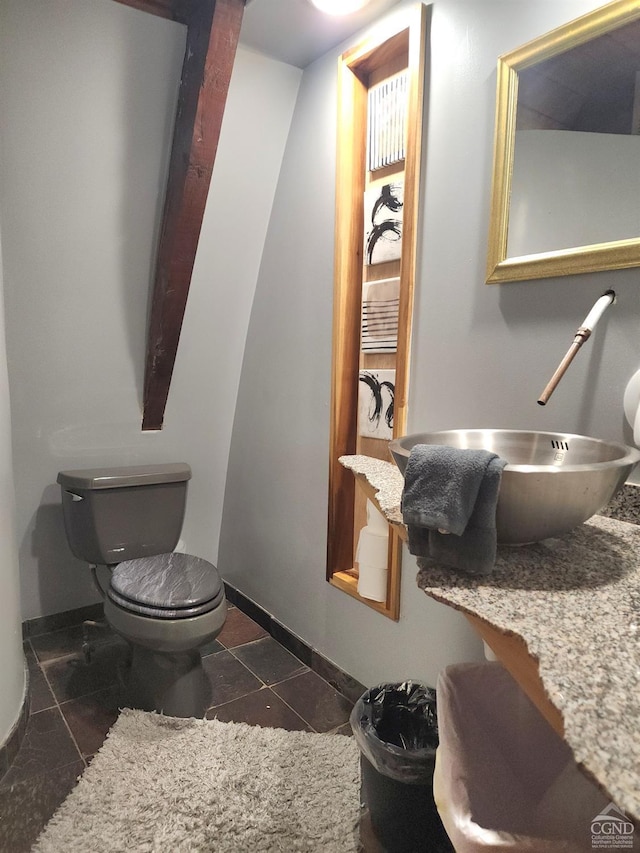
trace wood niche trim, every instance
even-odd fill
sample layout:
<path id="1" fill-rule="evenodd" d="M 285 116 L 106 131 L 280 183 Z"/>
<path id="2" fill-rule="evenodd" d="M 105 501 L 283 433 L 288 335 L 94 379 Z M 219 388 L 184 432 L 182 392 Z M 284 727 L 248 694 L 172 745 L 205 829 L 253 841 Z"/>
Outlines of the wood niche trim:
<path id="1" fill-rule="evenodd" d="M 338 65 L 338 100 L 332 380 L 327 561 L 327 581 L 337 588 L 391 619 L 399 619 L 401 543 L 395 531 L 390 529 L 386 601 L 376 602 L 359 596 L 354 547 L 365 504 L 352 472 L 339 464 L 339 456 L 360 454 L 388 459 L 387 443 L 375 438 L 365 447 L 358 434 L 357 412 L 359 369 L 375 369 L 374 365 L 364 364 L 361 349 L 361 307 L 363 278 L 364 209 L 363 198 L 367 183 L 404 171 L 404 223 L 401 260 L 377 265 L 380 272 L 367 282 L 383 276 L 399 276 L 400 289 L 397 348 L 392 368 L 396 369 L 393 436 L 402 435 L 406 428 L 414 281 L 416 272 L 424 84 L 426 68 L 426 37 L 429 15 L 427 8 L 421 3 L 393 19 L 388 30 L 377 29 L 372 37 L 357 44 L 340 57 Z M 405 159 L 376 172 L 368 172 L 366 159 L 368 88 L 400 70 L 406 68 L 408 84 Z M 391 364 L 376 366 L 390 368 Z"/>
<path id="2" fill-rule="evenodd" d="M 187 35 L 159 242 L 157 252 L 147 339 L 142 430 L 157 430 L 162 428 L 167 400 L 219 138 L 245 4 L 245 0 L 116 0 L 124 5 L 187 25 Z"/>

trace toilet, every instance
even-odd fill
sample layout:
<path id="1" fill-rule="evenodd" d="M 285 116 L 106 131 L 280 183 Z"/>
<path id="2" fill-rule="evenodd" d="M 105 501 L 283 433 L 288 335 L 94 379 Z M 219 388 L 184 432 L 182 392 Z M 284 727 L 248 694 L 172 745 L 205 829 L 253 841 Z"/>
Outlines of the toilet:
<path id="1" fill-rule="evenodd" d="M 127 705 L 178 717 L 202 717 L 210 704 L 209 685 L 202 665 L 200 647 L 214 639 L 222 629 L 226 616 L 226 602 L 223 583 L 214 565 L 199 557 L 172 551 L 178 543 L 185 513 L 187 486 L 192 473 L 189 465 L 182 463 L 61 471 L 56 478 L 61 487 L 64 522 L 68 542 L 75 556 L 92 565 L 95 579 L 103 597 L 105 621 L 132 645 L 132 661 L 127 680 Z"/>

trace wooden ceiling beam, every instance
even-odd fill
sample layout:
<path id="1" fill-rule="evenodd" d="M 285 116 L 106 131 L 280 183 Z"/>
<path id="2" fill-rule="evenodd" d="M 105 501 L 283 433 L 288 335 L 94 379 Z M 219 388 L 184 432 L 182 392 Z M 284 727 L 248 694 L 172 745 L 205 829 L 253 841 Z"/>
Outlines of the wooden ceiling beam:
<path id="1" fill-rule="evenodd" d="M 157 255 L 148 330 L 144 388 L 143 430 L 161 430 L 173 370 L 222 122 L 230 79 L 235 57 L 245 0 L 198 0 L 188 6 L 175 0 L 117 0 L 140 8 L 150 5 L 174 11 L 188 9 L 187 42 L 178 102 L 163 217 Z"/>
<path id="2" fill-rule="evenodd" d="M 167 19 L 179 22 L 184 24 L 188 23 L 188 13 L 187 8 L 183 0 L 115 0 L 117 2 L 135 9 Z"/>

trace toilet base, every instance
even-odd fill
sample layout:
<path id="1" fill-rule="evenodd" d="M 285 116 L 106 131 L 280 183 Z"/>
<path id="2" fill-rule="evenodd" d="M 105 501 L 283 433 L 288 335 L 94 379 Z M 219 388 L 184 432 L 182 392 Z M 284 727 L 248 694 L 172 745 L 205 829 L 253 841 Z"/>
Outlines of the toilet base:
<path id="1" fill-rule="evenodd" d="M 133 652 L 131 665 L 125 684 L 126 705 L 133 708 L 161 713 L 168 716 L 203 718 L 207 709 L 211 703 L 211 689 L 203 667 L 199 649 L 177 653 L 159 653 L 132 643 Z"/>

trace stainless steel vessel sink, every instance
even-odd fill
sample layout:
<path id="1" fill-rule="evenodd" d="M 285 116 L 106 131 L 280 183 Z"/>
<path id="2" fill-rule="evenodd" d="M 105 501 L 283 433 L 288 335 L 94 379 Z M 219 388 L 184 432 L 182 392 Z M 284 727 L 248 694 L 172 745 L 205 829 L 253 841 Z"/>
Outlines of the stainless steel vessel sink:
<path id="1" fill-rule="evenodd" d="M 495 452 L 508 463 L 503 472 L 496 517 L 498 542 L 506 544 L 527 544 L 566 533 L 595 514 L 606 505 L 621 487 L 640 458 L 640 451 L 625 445 L 574 434 L 495 429 L 462 429 L 408 435 L 390 442 L 389 448 L 398 468 L 404 474 L 411 450 L 417 444 L 444 445 L 462 449 L 484 449 Z"/>

